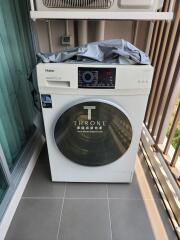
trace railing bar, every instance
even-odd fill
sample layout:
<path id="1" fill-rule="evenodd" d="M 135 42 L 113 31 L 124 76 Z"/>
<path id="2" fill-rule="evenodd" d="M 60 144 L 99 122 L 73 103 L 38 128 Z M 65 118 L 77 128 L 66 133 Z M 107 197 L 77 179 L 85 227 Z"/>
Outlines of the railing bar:
<path id="1" fill-rule="evenodd" d="M 152 114 L 154 110 L 154 106 L 155 102 L 159 103 L 157 102 L 160 101 L 156 99 L 156 101 L 155 100 L 154 96 L 158 96 L 157 95 L 158 90 L 161 90 L 163 83 L 161 79 L 162 79 L 161 71 L 163 73 L 165 71 L 164 66 L 164 60 L 167 59 L 166 52 L 167 47 L 168 43 L 168 39 L 170 30 L 171 22 L 167 23 L 164 37 L 161 50 L 159 57 L 158 64 L 156 68 L 155 67 L 154 80 L 153 97 L 150 102 L 151 112 L 149 114 L 149 128 L 153 127 L 152 126 L 152 119 L 153 114 Z"/>
<path id="2" fill-rule="evenodd" d="M 179 80 L 180 74 L 180 70 L 179 66 L 180 60 L 180 56 L 178 62 L 174 77 L 169 93 L 167 97 L 166 104 L 164 108 L 164 109 L 161 119 L 159 126 L 159 128 L 155 142 L 157 146 L 158 142 L 159 144 L 160 135 L 161 137 L 162 129 L 166 128 L 165 127 L 165 121 L 168 111 L 168 107 L 171 103 L 172 97 L 172 93 L 173 89 L 179 89 L 180 84 Z"/>
<path id="3" fill-rule="evenodd" d="M 178 31 L 178 25 L 180 17 L 180 4 L 178 4 L 178 7 L 175 21 L 172 27 L 172 32 L 170 36 L 169 37 L 169 29 L 167 34 L 167 31 L 166 34 L 165 44 L 166 44 L 168 39 L 169 41 L 169 45 L 165 47 L 164 42 L 163 44 L 164 48 L 163 49 L 164 52 L 166 48 L 167 50 L 166 56 L 163 55 L 165 54 L 161 54 L 161 55 L 156 74 L 155 75 L 155 79 L 156 86 L 154 96 L 156 96 L 156 98 L 152 99 L 151 106 L 153 106 L 151 109 L 148 126 L 149 128 L 150 129 L 151 129 L 154 121 L 156 110 L 157 112 L 157 107 L 159 103 L 160 99 L 160 93 L 162 89 L 167 73 L 168 67 L 170 63 L 172 52 L 174 45 L 175 40 L 177 35 L 176 35 Z M 160 70 L 164 70 L 162 72 L 161 79 L 159 79 Z M 168 25 L 169 27 L 169 22 Z"/>
<path id="4" fill-rule="evenodd" d="M 180 154 L 180 140 L 179 138 L 178 144 L 175 151 L 174 155 L 170 164 L 172 167 L 175 167 L 176 164 L 179 156 Z"/>
<path id="5" fill-rule="evenodd" d="M 172 63 L 170 66 L 170 70 L 169 75 L 165 78 L 164 85 L 163 85 L 161 93 L 159 91 L 160 96 L 159 98 L 160 100 L 158 104 L 157 103 L 157 108 L 155 113 L 154 122 L 152 129 L 152 135 L 155 135 L 158 127 L 160 117 L 162 112 L 164 107 L 165 109 L 167 97 L 169 94 L 170 98 L 171 98 L 174 91 L 174 86 L 175 88 L 176 84 L 173 85 L 173 89 L 172 87 L 174 76 L 176 69 L 177 66 L 179 69 L 178 61 L 180 54 L 180 37 L 179 39 L 177 35 L 178 41 L 177 43 L 176 40 L 174 45 L 176 46 L 176 47 L 174 51 Z M 160 134 L 158 132 L 158 139 L 159 141 L 159 136 Z M 169 102 L 170 100 L 169 98 L 168 105 L 169 107 Z M 174 81 L 176 82 L 176 77 Z M 164 119 L 163 120 L 164 122 Z"/>
<path id="6" fill-rule="evenodd" d="M 172 0 L 170 1 L 169 12 L 172 12 L 174 8 L 175 2 L 175 0 Z"/>
<path id="7" fill-rule="evenodd" d="M 154 76 L 152 86 L 147 106 L 148 106 L 146 110 L 145 117 L 144 121 L 146 125 L 148 125 L 150 114 L 150 113 L 152 109 L 152 102 L 154 98 L 155 91 L 157 84 L 155 80 L 156 80 Z M 161 26 L 160 22 L 156 22 L 153 40 L 151 45 L 150 56 L 151 62 L 153 62 L 156 54 L 156 46 L 159 39 L 159 34 L 158 36 L 159 30 Z M 168 4 L 169 2 L 168 0 L 165 5 L 164 3 L 162 10 L 163 11 L 164 11 L 166 7 L 166 11 L 169 4 L 167 6 L 167 2 Z M 156 69 L 155 67 L 155 71 L 156 73 Z M 164 42 L 163 45 L 164 43 L 166 47 L 166 45 Z M 154 75 L 155 77 L 155 72 Z M 170 26 L 170 23 L 169 24 Z"/>
<path id="8" fill-rule="evenodd" d="M 156 40 L 157 39 L 158 29 L 160 23 L 161 22 L 157 21 L 156 20 L 153 34 L 153 39 L 151 44 L 150 55 L 151 63 L 152 61 L 152 60 L 154 52 Z"/>
<path id="9" fill-rule="evenodd" d="M 169 150 L 171 143 L 177 127 L 178 122 L 180 118 L 180 104 L 179 102 L 178 108 L 176 112 L 176 114 L 173 121 L 172 126 L 170 130 L 168 138 L 163 152 L 165 154 L 167 154 Z"/>
<path id="10" fill-rule="evenodd" d="M 157 60 L 159 55 L 161 51 L 159 50 L 161 49 L 162 37 L 164 32 L 165 24 L 166 22 L 164 21 L 160 23 L 160 28 L 158 33 L 158 37 L 156 45 L 156 50 L 154 55 L 153 62 L 152 61 L 153 66 L 156 66 Z M 169 1 L 166 1 L 164 6 L 164 10 L 167 11 L 168 11 L 169 5 Z"/>
<path id="11" fill-rule="evenodd" d="M 145 51 L 147 55 L 149 55 L 151 43 L 153 34 L 154 27 L 154 23 L 152 20 L 149 25 L 148 34 L 147 38 L 146 47 Z"/>
<path id="12" fill-rule="evenodd" d="M 160 51 L 158 48 L 157 55 L 155 52 L 155 57 L 156 59 L 158 55 L 159 57 L 159 58 L 157 66 L 155 64 L 154 80 L 154 84 L 152 90 L 152 96 L 149 102 L 149 106 L 148 121 L 148 126 L 150 129 L 152 125 L 151 123 L 151 119 L 154 103 L 155 98 L 157 89 L 158 89 L 158 83 L 160 82 L 159 79 L 160 71 L 162 67 L 165 53 L 165 48 L 166 50 L 169 35 L 171 23 L 169 21 L 166 26 L 162 45 Z M 161 34 L 159 43 L 161 44 L 162 36 L 162 34 Z M 164 29 L 165 25 L 163 25 L 162 30 Z M 155 51 L 156 53 L 156 50 Z"/>
<path id="13" fill-rule="evenodd" d="M 160 22 L 159 21 L 155 21 L 153 33 L 153 35 L 150 47 L 150 51 L 149 56 L 152 63 L 152 60 L 154 52 L 155 44 L 157 39 L 157 35 Z M 162 9 L 159 10 L 159 12 L 165 11 L 164 10 L 164 5 L 165 7 L 164 3 Z"/>
<path id="14" fill-rule="evenodd" d="M 161 70 L 164 58 L 165 52 L 165 48 L 166 50 L 169 35 L 171 23 L 169 22 L 168 21 L 166 28 L 166 30 L 164 38 L 162 45 L 161 52 L 158 63 L 157 68 L 155 65 L 154 79 L 153 81 L 154 83 L 152 87 L 151 96 L 150 100 L 148 104 L 149 108 L 148 117 L 148 126 L 150 129 L 151 123 L 151 114 L 153 110 L 153 102 L 155 99 L 156 93 L 159 81 L 160 70 Z"/>
<path id="15" fill-rule="evenodd" d="M 161 48 L 160 49 L 161 44 L 161 41 L 164 27 L 165 23 L 165 21 L 161 21 L 163 22 L 159 22 L 158 34 L 157 37 L 154 51 L 152 60 L 152 64 L 155 68 L 156 67 L 157 59 L 158 56 L 160 52 Z"/>
<path id="16" fill-rule="evenodd" d="M 152 100 L 154 97 L 153 90 L 154 92 L 154 86 L 155 82 L 154 81 L 155 79 L 153 78 L 151 90 L 149 95 L 147 107 L 144 120 L 145 124 L 148 125 L 149 118 L 151 109 L 151 104 L 150 104 Z M 155 49 L 157 38 L 158 31 L 160 23 L 159 21 L 155 23 L 155 28 L 153 34 L 153 38 L 150 49 L 150 57 L 152 63 L 153 59 L 155 53 Z"/>

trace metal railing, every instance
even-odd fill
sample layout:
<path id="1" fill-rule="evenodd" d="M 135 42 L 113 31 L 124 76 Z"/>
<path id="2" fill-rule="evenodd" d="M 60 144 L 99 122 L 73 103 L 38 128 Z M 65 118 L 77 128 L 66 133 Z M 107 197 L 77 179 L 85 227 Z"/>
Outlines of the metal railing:
<path id="1" fill-rule="evenodd" d="M 173 6 L 175 14 L 174 20 L 171 22 L 156 22 L 154 27 L 152 40 L 151 41 L 150 50 L 149 54 L 153 65 L 155 69 L 153 82 L 144 121 L 147 128 L 154 141 L 154 150 L 161 152 L 167 164 L 178 184 L 180 183 L 180 130 L 178 125 L 180 124 L 180 105 L 178 97 L 180 93 L 180 7 L 179 0 L 175 1 Z M 162 11 L 167 11 L 172 3 L 172 1 L 170 0 L 165 1 Z M 176 142 L 172 147 L 172 143 L 176 133 Z"/>

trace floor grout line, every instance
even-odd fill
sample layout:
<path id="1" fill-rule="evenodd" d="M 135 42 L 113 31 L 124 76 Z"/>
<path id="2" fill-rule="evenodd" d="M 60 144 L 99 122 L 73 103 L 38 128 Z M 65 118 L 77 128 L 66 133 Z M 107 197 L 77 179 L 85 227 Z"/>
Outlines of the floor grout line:
<path id="1" fill-rule="evenodd" d="M 60 215 L 58 229 L 57 236 L 57 240 L 59 239 L 60 228 L 61 226 L 63 211 L 65 198 L 66 192 L 67 184 L 65 184 L 64 195 L 63 197 L 61 210 Z"/>
<path id="2" fill-rule="evenodd" d="M 68 197 L 64 199 L 73 200 L 77 200 L 75 199 L 79 200 L 83 199 L 82 200 L 84 199 L 85 201 L 86 199 L 89 200 L 95 200 L 93 199 L 98 200 L 105 200 L 108 198 L 106 197 L 101 197 L 103 198 L 97 197 L 74 197 L 68 198 Z"/>
<path id="3" fill-rule="evenodd" d="M 107 200 L 107 197 L 101 197 L 103 198 L 95 197 L 73 197 L 75 198 L 71 197 L 72 198 L 68 197 L 23 197 L 20 199 L 24 200 L 28 199 L 41 200 L 47 200 L 45 199 L 50 200 L 50 199 L 55 200 L 59 200 L 61 199 L 64 200 L 62 199 L 66 200 L 64 199 L 71 200 Z M 123 200 L 136 201 L 144 201 L 144 199 L 138 198 L 130 198 L 114 197 L 108 197 L 109 200 L 120 200 L 125 201 Z M 144 198 L 147 200 L 151 201 L 157 199 L 157 200 L 160 198 Z"/>
<path id="4" fill-rule="evenodd" d="M 23 197 L 21 198 L 22 200 L 25 199 L 23 200 L 28 199 L 43 200 L 47 200 L 45 199 L 50 200 L 48 199 L 56 200 L 63 199 L 63 197 Z"/>
<path id="5" fill-rule="evenodd" d="M 107 196 L 108 210 L 109 219 L 110 231 L 110 239 L 112 240 L 112 224 L 110 210 L 109 198 L 108 185 L 109 184 L 106 184 L 107 192 Z"/>

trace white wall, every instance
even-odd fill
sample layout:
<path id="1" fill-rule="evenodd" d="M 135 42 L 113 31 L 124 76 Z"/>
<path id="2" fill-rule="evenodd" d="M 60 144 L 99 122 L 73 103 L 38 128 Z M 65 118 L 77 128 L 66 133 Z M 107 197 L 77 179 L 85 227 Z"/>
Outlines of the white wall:
<path id="1" fill-rule="evenodd" d="M 66 46 L 62 46 L 61 43 L 61 36 L 65 35 L 65 21 L 61 20 L 51 20 L 50 22 L 52 34 L 53 51 L 56 52 L 66 48 Z M 46 20 L 39 20 L 36 22 L 37 26 L 37 34 L 39 43 L 40 51 L 43 52 L 49 52 L 50 50 L 49 44 L 48 29 L 48 24 Z M 72 39 L 72 46 L 74 46 L 74 32 L 73 21 L 69 21 L 69 34 L 71 35 Z"/>
<path id="2" fill-rule="evenodd" d="M 132 21 L 106 21 L 105 34 L 105 39 L 120 38 L 122 38 L 132 43 L 133 39 L 134 27 L 134 25 Z M 51 20 L 52 37 L 53 49 L 54 52 L 67 48 L 66 46 L 62 46 L 61 43 L 60 37 L 65 34 L 65 21 L 63 20 Z M 41 53 L 42 52 L 49 52 L 50 50 L 49 46 L 48 27 L 47 21 L 43 20 L 39 20 L 36 22 L 37 26 L 37 32 L 39 43 Z M 147 38 L 148 23 L 142 21 L 139 25 L 138 37 L 136 46 L 143 50 L 145 49 L 146 38 Z M 72 47 L 78 44 L 77 23 L 77 21 L 69 21 L 69 34 L 71 35 L 72 39 L 72 45 L 68 47 Z M 96 41 L 96 31 L 97 21 L 91 21 L 88 21 L 88 40 L 89 42 Z"/>

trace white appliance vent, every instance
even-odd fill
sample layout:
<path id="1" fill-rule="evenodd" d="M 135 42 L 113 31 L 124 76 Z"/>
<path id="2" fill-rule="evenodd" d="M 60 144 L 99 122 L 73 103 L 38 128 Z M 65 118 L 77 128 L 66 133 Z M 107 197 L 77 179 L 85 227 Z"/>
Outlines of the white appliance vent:
<path id="1" fill-rule="evenodd" d="M 44 5 L 48 8 L 76 8 L 93 9 L 107 9 L 111 7 L 114 1 L 115 0 L 42 0 Z"/>

